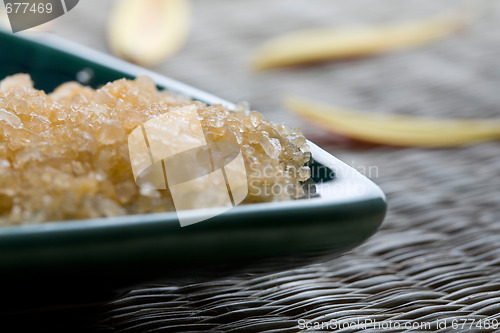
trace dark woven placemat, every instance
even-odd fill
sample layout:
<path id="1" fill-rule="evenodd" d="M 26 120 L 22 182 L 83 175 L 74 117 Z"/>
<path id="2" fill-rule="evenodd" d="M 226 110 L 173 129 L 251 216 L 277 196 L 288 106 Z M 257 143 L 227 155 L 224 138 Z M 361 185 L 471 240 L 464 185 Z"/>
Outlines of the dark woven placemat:
<path id="1" fill-rule="evenodd" d="M 301 125 L 312 140 L 374 179 L 385 190 L 389 203 L 389 213 L 380 231 L 362 246 L 336 259 L 324 263 L 264 276 L 241 275 L 194 283 L 190 276 L 183 282 L 134 289 L 108 303 L 92 307 L 94 325 L 105 330 L 123 332 L 213 331 L 248 332 L 294 332 L 299 330 L 299 320 L 319 322 L 391 321 L 394 328 L 383 331 L 409 331 L 404 325 L 409 322 L 434 324 L 429 330 L 452 331 L 491 331 L 485 328 L 461 326 L 463 319 L 493 323 L 500 318 L 500 144 L 490 143 L 453 149 L 401 149 L 346 143 L 316 131 L 288 115 L 280 107 L 280 95 L 293 93 L 343 106 L 385 112 L 455 117 L 500 117 L 500 37 L 500 3 L 493 1 L 487 15 L 456 36 L 435 44 L 414 50 L 369 59 L 258 74 L 251 73 L 245 66 L 248 52 L 268 36 L 293 28 L 393 21 L 426 16 L 463 5 L 460 1 L 341 0 L 331 1 L 260 1 L 194 1 L 195 21 L 191 38 L 184 51 L 162 67 L 158 71 L 235 101 L 248 100 L 270 117 L 294 125 Z M 90 24 L 95 34 L 88 36 L 80 34 L 91 20 L 102 21 L 103 17 L 96 14 L 101 1 L 87 1 L 67 16 L 59 29 L 68 36 L 101 49 L 105 47 L 99 25 Z M 438 327 L 437 318 L 447 322 Z M 80 310 L 82 316 L 89 310 Z"/>
<path id="2" fill-rule="evenodd" d="M 435 151 L 401 151 L 377 149 L 378 153 L 398 166 L 389 164 L 383 170 L 386 175 L 381 183 L 388 196 L 390 208 L 386 222 L 380 231 L 365 244 L 343 256 L 325 263 L 258 277 L 229 277 L 220 280 L 186 285 L 168 285 L 134 290 L 109 304 L 102 325 L 126 332 L 211 330 L 232 331 L 274 331 L 297 332 L 300 319 L 321 322 L 337 321 L 341 323 L 390 320 L 393 325 L 408 325 L 408 321 L 437 325 L 436 320 L 446 320 L 448 331 L 452 330 L 453 321 L 460 323 L 464 320 L 500 321 L 500 213 L 499 208 L 500 182 L 490 174 L 477 169 L 484 163 L 499 170 L 498 149 L 493 143 L 459 150 Z M 462 170 L 460 174 L 450 174 L 449 170 L 436 166 L 436 161 L 441 159 Z"/>

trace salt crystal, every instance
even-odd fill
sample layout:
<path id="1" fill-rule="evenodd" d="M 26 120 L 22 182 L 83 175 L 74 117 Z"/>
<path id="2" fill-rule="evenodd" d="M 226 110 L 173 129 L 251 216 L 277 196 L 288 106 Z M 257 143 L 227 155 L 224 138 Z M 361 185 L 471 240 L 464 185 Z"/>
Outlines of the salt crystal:
<path id="1" fill-rule="evenodd" d="M 17 128 L 21 127 L 22 125 L 21 119 L 12 112 L 5 110 L 7 109 L 0 108 L 0 121 L 4 121 L 5 122 L 11 126 Z"/>
<path id="2" fill-rule="evenodd" d="M 263 118 L 261 114 L 255 111 L 251 111 L 250 114 L 250 119 L 254 127 L 256 127 L 262 123 L 263 119 Z"/>
<path id="3" fill-rule="evenodd" d="M 260 144 L 268 156 L 269 155 L 272 159 L 277 159 L 281 152 L 281 145 L 278 139 L 274 138 L 270 138 L 266 136 L 262 136 L 260 140 L 259 139 Z"/>
<path id="4" fill-rule="evenodd" d="M 116 185 L 116 194 L 119 201 L 122 204 L 130 203 L 133 198 L 137 193 L 137 187 L 135 183 L 131 181 L 125 181 L 127 182 L 120 183 Z"/>
<path id="5" fill-rule="evenodd" d="M 74 82 L 63 84 L 50 94 L 34 89 L 30 77 L 26 75 L 15 75 L 0 81 L 0 174 L 1 194 L 12 199 L 0 200 L 9 203 L 0 208 L 0 224 L 18 224 L 28 221 L 51 221 L 68 219 L 166 211 L 174 210 L 174 204 L 169 190 L 158 190 L 153 185 L 138 187 L 135 183 L 131 168 L 127 137 L 137 126 L 164 113 L 178 110 L 180 106 L 193 105 L 197 110 L 207 142 L 230 142 L 238 144 L 247 165 L 253 165 L 247 172 L 248 184 L 256 184 L 262 187 L 249 186 L 246 203 L 293 199 L 301 193 L 300 183 L 309 177 L 308 168 L 303 166 L 308 162 L 310 155 L 305 139 L 300 132 L 267 121 L 256 111 L 248 112 L 248 104 L 239 104 L 239 112 L 232 112 L 220 105 L 209 106 L 166 91 L 158 91 L 153 81 L 145 76 L 130 81 L 124 79 L 109 83 L 97 91 Z M 265 192 L 274 184 L 279 184 L 281 188 L 287 190 L 279 193 Z M 192 133 L 184 131 L 178 137 L 188 141 L 193 139 Z M 177 121 L 189 123 L 182 113 L 176 113 Z M 171 146 L 175 142 L 165 142 Z"/>
<path id="6" fill-rule="evenodd" d="M 102 144 L 106 145 L 110 145 L 123 140 L 126 134 L 124 129 L 122 128 L 120 124 L 103 124 L 101 128 L 97 132 L 97 138 Z"/>
<path id="7" fill-rule="evenodd" d="M 310 178 L 311 174 L 311 171 L 309 167 L 308 166 L 304 166 L 299 169 L 299 177 L 302 179 L 306 179 Z"/>
<path id="8" fill-rule="evenodd" d="M 9 90 L 18 89 L 29 90 L 33 88 L 33 83 L 30 76 L 26 74 L 18 74 L 11 76 L 7 77 L 1 81 L 0 82 L 0 92 L 8 92 Z"/>

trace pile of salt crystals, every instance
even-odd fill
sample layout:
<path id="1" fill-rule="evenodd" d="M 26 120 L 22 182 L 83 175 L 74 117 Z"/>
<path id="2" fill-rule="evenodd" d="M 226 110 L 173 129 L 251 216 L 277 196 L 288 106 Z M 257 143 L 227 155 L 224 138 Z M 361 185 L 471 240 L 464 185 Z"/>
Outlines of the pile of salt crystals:
<path id="1" fill-rule="evenodd" d="M 132 171 L 128 147 L 128 136 L 134 128 L 157 116 L 187 105 L 194 105 L 208 141 L 237 143 L 242 151 L 247 172 L 248 194 L 243 203 L 264 202 L 297 198 L 303 195 L 301 183 L 310 177 L 310 170 L 305 164 L 309 161 L 310 155 L 306 140 L 299 130 L 294 130 L 266 121 L 257 111 L 233 112 L 219 105 L 210 106 L 166 91 L 159 91 L 149 77 L 139 77 L 134 80 L 123 79 L 111 82 L 96 90 L 72 82 L 64 83 L 49 94 L 34 88 L 30 76 L 19 73 L 0 82 L 0 225 L 101 217 L 175 210 L 170 192 L 136 184 Z"/>

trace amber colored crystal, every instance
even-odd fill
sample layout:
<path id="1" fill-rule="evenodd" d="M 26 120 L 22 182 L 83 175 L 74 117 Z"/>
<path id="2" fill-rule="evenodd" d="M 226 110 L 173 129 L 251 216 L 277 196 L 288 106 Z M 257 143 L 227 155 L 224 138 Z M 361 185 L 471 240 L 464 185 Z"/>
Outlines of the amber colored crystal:
<path id="1" fill-rule="evenodd" d="M 65 83 L 49 94 L 34 88 L 30 76 L 19 73 L 0 82 L 0 225 L 7 225 L 169 211 L 175 210 L 169 190 L 159 190 L 151 186 L 137 186 L 133 178 L 127 141 L 132 130 L 146 121 L 174 109 L 191 104 L 196 107 L 207 141 L 217 142 L 228 141 L 239 145 L 245 161 L 249 193 L 244 203 L 250 203 L 292 199 L 302 195 L 300 183 L 310 177 L 309 169 L 305 165 L 309 159 L 309 151 L 305 139 L 299 131 L 266 121 L 257 111 L 233 112 L 220 105 L 209 106 L 170 92 L 158 90 L 150 77 L 139 77 L 134 80 L 121 79 L 107 84 L 96 90 L 71 82 Z"/>

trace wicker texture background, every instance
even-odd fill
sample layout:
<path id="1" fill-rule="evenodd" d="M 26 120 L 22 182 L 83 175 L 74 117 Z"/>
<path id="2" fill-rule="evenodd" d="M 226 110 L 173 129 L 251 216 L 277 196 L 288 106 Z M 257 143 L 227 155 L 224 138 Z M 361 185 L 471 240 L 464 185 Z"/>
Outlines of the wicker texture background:
<path id="1" fill-rule="evenodd" d="M 190 39 L 182 52 L 155 70 L 233 101 L 245 100 L 272 119 L 301 127 L 310 139 L 361 171 L 365 170 L 386 193 L 389 201 L 389 213 L 381 230 L 364 245 L 334 260 L 324 263 L 264 276 L 231 276 L 215 281 L 171 284 L 131 290 L 123 296 L 97 309 L 98 326 L 106 330 L 125 332 L 151 332 L 216 330 L 236 332 L 251 331 L 296 332 L 299 319 L 326 321 L 334 319 L 349 322 L 360 319 L 429 322 L 439 319 L 448 320 L 447 328 L 440 331 L 452 331 L 451 322 L 455 319 L 500 319 L 500 146 L 497 142 L 453 149 L 401 149 L 349 143 L 308 126 L 284 111 L 280 104 L 282 94 L 295 94 L 341 106 L 382 112 L 455 117 L 500 117 L 500 1 L 473 2 L 476 8 L 488 4 L 485 15 L 455 36 L 428 46 L 378 57 L 294 69 L 255 73 L 249 69 L 248 63 L 252 50 L 269 37 L 297 28 L 385 23 L 422 18 L 470 6 L 472 2 L 436 0 L 358 0 L 202 1 L 194 1 L 194 23 Z M 111 1 L 86 0 L 56 23 L 55 30 L 61 35 L 105 51 L 105 18 Z"/>

